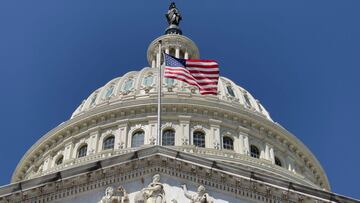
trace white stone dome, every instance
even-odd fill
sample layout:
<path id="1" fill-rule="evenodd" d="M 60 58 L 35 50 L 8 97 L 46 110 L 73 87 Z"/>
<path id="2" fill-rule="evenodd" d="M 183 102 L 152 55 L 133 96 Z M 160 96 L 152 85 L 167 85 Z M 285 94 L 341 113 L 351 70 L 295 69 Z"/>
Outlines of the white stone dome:
<path id="1" fill-rule="evenodd" d="M 180 81 L 163 78 L 162 85 L 162 107 L 161 133 L 157 142 L 169 149 L 191 154 L 217 162 L 230 163 L 256 174 L 263 174 L 314 188 L 330 190 L 330 186 L 325 172 L 315 157 L 305 145 L 293 135 L 277 123 L 273 122 L 267 110 L 246 90 L 225 77 L 220 77 L 218 84 L 218 95 L 200 95 L 197 88 Z M 132 71 L 114 79 L 90 94 L 72 114 L 71 119 L 61 124 L 47 133 L 30 148 L 19 163 L 13 174 L 12 182 L 22 181 L 60 172 L 64 170 L 107 159 L 111 157 L 128 154 L 154 145 L 157 138 L 157 111 L 158 77 L 159 69 L 154 67 L 159 63 L 158 41 L 162 39 L 163 51 L 180 58 L 198 58 L 200 54 L 194 42 L 183 36 L 176 34 L 170 34 L 159 37 L 150 44 L 147 55 L 150 66 L 137 71 Z M 170 140 L 164 140 L 165 132 L 170 132 L 167 135 Z"/>

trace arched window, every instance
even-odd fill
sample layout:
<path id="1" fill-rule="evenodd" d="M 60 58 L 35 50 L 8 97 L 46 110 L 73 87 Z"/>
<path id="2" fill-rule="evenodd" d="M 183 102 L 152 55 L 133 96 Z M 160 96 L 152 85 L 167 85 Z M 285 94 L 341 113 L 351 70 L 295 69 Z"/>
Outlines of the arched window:
<path id="1" fill-rule="evenodd" d="M 107 138 L 103 141 L 103 150 L 112 149 L 114 148 L 114 143 L 115 137 L 113 136 L 111 136 Z"/>
<path id="2" fill-rule="evenodd" d="M 63 155 L 61 155 L 56 159 L 55 164 L 57 165 L 61 165 L 63 162 Z"/>
<path id="3" fill-rule="evenodd" d="M 231 86 L 226 86 L 227 91 L 230 96 L 235 97 L 235 94 Z"/>
<path id="4" fill-rule="evenodd" d="M 165 130 L 162 135 L 162 145 L 167 146 L 174 146 L 175 144 L 175 131 L 173 130 Z"/>
<path id="5" fill-rule="evenodd" d="M 87 145 L 83 145 L 82 147 L 78 149 L 78 155 L 77 153 L 78 156 L 76 157 L 80 158 L 81 157 L 85 157 L 87 154 Z"/>
<path id="6" fill-rule="evenodd" d="M 141 130 L 136 132 L 132 135 L 131 146 L 134 147 L 139 147 L 144 144 L 144 131 Z"/>
<path id="7" fill-rule="evenodd" d="M 259 150 L 256 146 L 252 145 L 250 147 L 250 153 L 251 157 L 258 158 L 260 157 L 260 151 Z"/>
<path id="8" fill-rule="evenodd" d="M 125 81 L 123 89 L 124 91 L 128 91 L 132 88 L 133 84 L 133 79 L 129 79 Z"/>
<path id="9" fill-rule="evenodd" d="M 198 147 L 203 147 L 204 149 L 205 145 L 205 134 L 203 132 L 199 131 L 195 131 L 193 134 L 193 144 Z"/>
<path id="10" fill-rule="evenodd" d="M 109 87 L 106 91 L 105 97 L 106 99 L 110 98 L 111 94 L 112 95 L 114 88 L 113 84 L 112 86 Z"/>
<path id="11" fill-rule="evenodd" d="M 277 157 L 275 157 L 275 165 L 282 167 L 282 163 L 281 160 Z"/>
<path id="12" fill-rule="evenodd" d="M 90 106 L 91 106 L 95 103 L 97 96 L 97 94 L 94 94 L 91 99 Z"/>
<path id="13" fill-rule="evenodd" d="M 263 112 L 263 109 L 259 101 L 257 101 L 258 109 L 259 107 L 260 112 Z"/>
<path id="14" fill-rule="evenodd" d="M 223 149 L 232 150 L 234 149 L 233 143 L 233 139 L 229 137 L 223 137 Z"/>
<path id="15" fill-rule="evenodd" d="M 146 86 L 147 87 L 152 85 L 153 81 L 153 76 L 151 75 L 146 75 L 148 76 L 144 77 L 143 82 L 144 86 Z"/>
<path id="16" fill-rule="evenodd" d="M 249 97 L 247 93 L 245 93 L 244 96 L 246 106 L 251 107 L 251 103 Z"/>

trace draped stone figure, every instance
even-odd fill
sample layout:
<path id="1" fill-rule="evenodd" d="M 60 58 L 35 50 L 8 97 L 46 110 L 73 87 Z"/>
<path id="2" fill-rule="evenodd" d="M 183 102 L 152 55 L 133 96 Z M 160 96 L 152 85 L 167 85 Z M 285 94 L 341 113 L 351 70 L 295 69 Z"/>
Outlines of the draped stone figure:
<path id="1" fill-rule="evenodd" d="M 129 201 L 129 199 L 126 191 L 121 185 L 117 190 L 118 195 L 115 195 L 115 192 L 113 187 L 107 187 L 105 191 L 105 196 L 103 196 L 99 203 L 128 203 Z"/>
<path id="2" fill-rule="evenodd" d="M 169 25 L 174 25 L 179 26 L 179 24 L 182 19 L 181 15 L 180 14 L 180 13 L 176 7 L 175 3 L 173 2 L 172 2 L 169 7 L 169 9 L 167 13 L 168 14 L 165 14 L 166 17 Z"/>
<path id="3" fill-rule="evenodd" d="M 165 198 L 165 194 L 164 187 L 162 183 L 160 183 L 160 176 L 161 175 L 157 174 L 153 176 L 153 180 L 152 181 L 147 187 L 143 189 L 138 193 L 136 194 L 134 199 L 135 203 L 166 203 Z"/>
<path id="4" fill-rule="evenodd" d="M 187 188 L 185 184 L 184 183 L 183 188 L 185 197 L 189 199 L 191 203 L 214 203 L 214 202 L 210 196 L 206 192 L 206 190 L 204 186 L 202 185 L 199 186 L 197 190 L 197 193 L 192 195 L 187 190 Z"/>

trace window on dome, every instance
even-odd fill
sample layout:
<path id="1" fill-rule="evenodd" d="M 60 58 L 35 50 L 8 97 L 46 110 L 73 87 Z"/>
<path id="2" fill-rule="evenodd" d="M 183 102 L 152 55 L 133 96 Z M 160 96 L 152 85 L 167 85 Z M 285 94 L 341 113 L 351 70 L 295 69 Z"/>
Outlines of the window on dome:
<path id="1" fill-rule="evenodd" d="M 131 146 L 134 147 L 139 147 L 144 144 L 144 131 L 140 130 L 142 131 L 139 131 L 135 132 L 132 136 Z"/>
<path id="2" fill-rule="evenodd" d="M 226 86 L 227 91 L 230 96 L 235 97 L 235 94 L 231 86 Z"/>
<path id="3" fill-rule="evenodd" d="M 195 146 L 204 148 L 205 146 L 205 133 L 204 133 L 200 131 L 195 131 L 193 134 L 193 143 Z"/>
<path id="4" fill-rule="evenodd" d="M 63 155 L 59 156 L 61 157 L 58 157 L 55 163 L 57 165 L 61 165 L 63 162 Z"/>
<path id="5" fill-rule="evenodd" d="M 78 155 L 77 157 L 80 158 L 81 157 L 85 157 L 87 154 L 87 145 L 83 145 L 81 148 L 79 148 L 77 156 Z"/>
<path id="6" fill-rule="evenodd" d="M 125 81 L 123 89 L 124 91 L 128 91 L 132 88 L 133 84 L 133 79 L 129 79 Z"/>
<path id="7" fill-rule="evenodd" d="M 258 158 L 260 157 L 260 151 L 259 150 L 256 146 L 252 145 L 250 147 L 250 153 L 251 157 Z"/>
<path id="8" fill-rule="evenodd" d="M 97 94 L 94 94 L 92 97 L 90 104 L 91 107 L 95 102 L 97 97 Z"/>
<path id="9" fill-rule="evenodd" d="M 275 165 L 282 167 L 282 163 L 278 157 L 275 157 Z"/>
<path id="10" fill-rule="evenodd" d="M 263 110 L 259 101 L 257 102 L 260 112 L 264 111 Z"/>
<path id="11" fill-rule="evenodd" d="M 175 82 L 173 78 L 165 78 L 165 84 L 169 85 L 167 86 L 172 86 L 174 83 Z"/>
<path id="12" fill-rule="evenodd" d="M 149 75 L 145 77 L 144 76 L 143 82 L 144 86 L 146 86 L 147 87 L 152 85 L 153 81 L 153 75 Z"/>
<path id="13" fill-rule="evenodd" d="M 114 144 L 115 138 L 114 136 L 111 136 L 107 138 L 103 141 L 103 150 L 112 149 L 114 148 Z"/>
<path id="14" fill-rule="evenodd" d="M 223 149 L 232 150 L 234 149 L 233 143 L 233 139 L 229 137 L 223 137 Z"/>
<path id="15" fill-rule="evenodd" d="M 114 86 L 113 85 L 109 87 L 106 91 L 105 98 L 109 98 L 112 94 L 114 89 Z"/>
<path id="16" fill-rule="evenodd" d="M 173 130 L 165 130 L 162 135 L 162 145 L 167 146 L 174 146 L 175 144 L 175 131 Z"/>
<path id="17" fill-rule="evenodd" d="M 244 98 L 247 106 L 250 107 L 251 107 L 251 103 L 248 95 L 247 94 L 246 92 L 244 95 Z"/>

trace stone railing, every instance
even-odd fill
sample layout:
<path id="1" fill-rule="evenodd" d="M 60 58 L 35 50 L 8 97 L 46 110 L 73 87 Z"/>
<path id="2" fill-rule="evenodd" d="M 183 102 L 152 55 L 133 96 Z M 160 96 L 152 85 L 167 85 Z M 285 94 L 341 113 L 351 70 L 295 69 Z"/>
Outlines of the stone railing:
<path id="1" fill-rule="evenodd" d="M 292 180 L 300 183 L 310 185 L 314 187 L 318 187 L 312 182 L 308 179 L 302 175 L 290 171 L 285 168 L 280 167 L 275 165 L 268 160 L 263 159 L 253 158 L 248 155 L 236 153 L 236 152 L 228 150 L 222 150 L 207 148 L 202 148 L 196 147 L 192 145 L 185 145 L 181 146 L 172 146 L 168 147 L 176 150 L 188 153 L 194 154 L 205 157 L 215 160 L 223 161 L 239 165 L 248 166 L 255 168 L 259 170 L 267 172 L 270 174 L 276 174 L 281 177 L 288 180 Z M 83 164 L 100 160 L 104 159 L 108 157 L 130 153 L 142 148 L 151 147 L 145 145 L 139 148 L 131 148 L 112 150 L 106 150 L 96 153 L 90 154 L 84 157 L 78 158 L 73 158 L 65 161 L 61 164 L 40 173 L 39 173 L 28 178 L 33 178 L 57 172 L 62 170 L 66 168 L 69 168 Z"/>
<path id="2" fill-rule="evenodd" d="M 117 155 L 126 154 L 137 150 L 137 148 L 128 148 L 126 149 L 110 150 L 106 150 L 99 152 L 95 154 L 90 154 L 84 157 L 78 158 L 73 158 L 65 161 L 61 164 L 50 169 L 42 172 L 30 178 L 42 176 L 48 174 L 49 174 L 62 170 L 62 169 L 71 167 L 77 165 L 100 160 L 108 157 Z"/>

